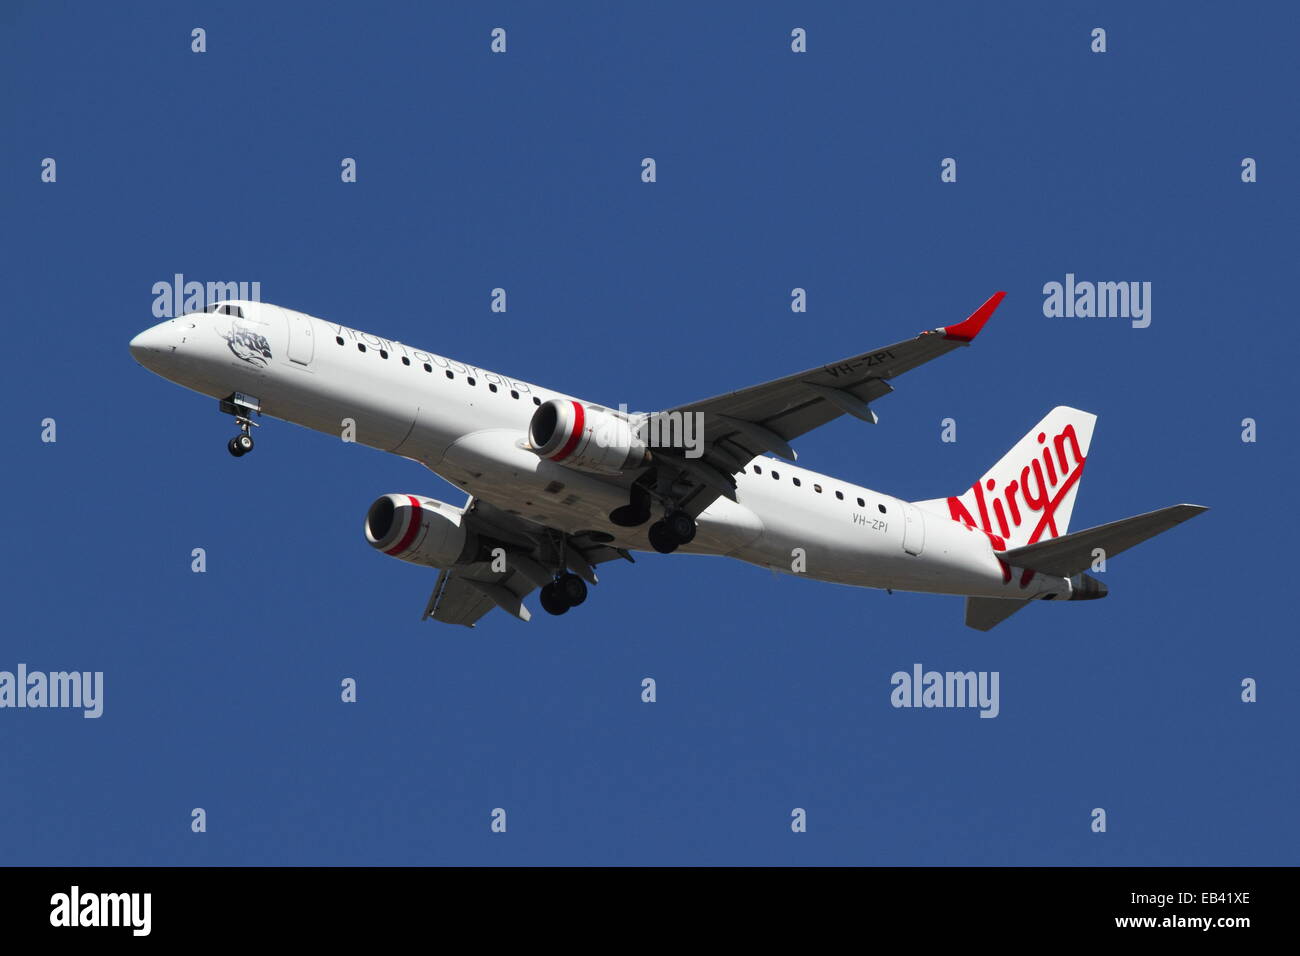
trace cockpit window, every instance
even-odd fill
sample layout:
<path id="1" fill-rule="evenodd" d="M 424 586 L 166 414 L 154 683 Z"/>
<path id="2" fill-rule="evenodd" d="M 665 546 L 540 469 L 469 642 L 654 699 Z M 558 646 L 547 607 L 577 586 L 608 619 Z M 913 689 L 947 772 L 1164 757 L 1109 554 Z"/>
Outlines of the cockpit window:
<path id="1" fill-rule="evenodd" d="M 243 319 L 243 313 L 241 307 L 223 302 L 217 302 L 208 305 L 204 310 L 207 313 L 224 314 Z"/>

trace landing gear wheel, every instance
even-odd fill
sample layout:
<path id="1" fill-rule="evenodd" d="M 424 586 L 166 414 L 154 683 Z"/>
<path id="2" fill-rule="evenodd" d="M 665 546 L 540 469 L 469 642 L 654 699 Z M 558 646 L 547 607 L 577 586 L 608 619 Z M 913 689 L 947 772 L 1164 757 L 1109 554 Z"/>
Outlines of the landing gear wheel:
<path id="1" fill-rule="evenodd" d="M 566 573 L 559 577 L 553 586 L 561 598 L 566 602 L 569 607 L 576 607 L 580 605 L 586 600 L 588 592 L 586 582 L 576 574 Z"/>
<path id="2" fill-rule="evenodd" d="M 226 398 L 219 399 L 219 408 L 221 412 L 232 416 L 241 432 L 228 442 L 228 450 L 234 457 L 241 457 L 253 450 L 254 442 L 251 436 L 251 429 L 259 424 L 251 420 L 251 415 L 261 413 L 260 399 L 236 391 Z"/>
<path id="3" fill-rule="evenodd" d="M 550 614 L 559 615 L 566 613 L 570 606 L 563 596 L 557 590 L 555 582 L 542 586 L 539 597 L 542 608 Z"/>
<path id="4" fill-rule="evenodd" d="M 661 520 L 652 524 L 648 530 L 648 538 L 651 545 L 658 553 L 669 554 L 676 550 L 679 543 L 665 522 Z"/>
<path id="5" fill-rule="evenodd" d="M 672 511 L 665 517 L 664 522 L 668 530 L 679 545 L 689 544 L 696 536 L 696 522 L 690 515 L 682 511 Z"/>

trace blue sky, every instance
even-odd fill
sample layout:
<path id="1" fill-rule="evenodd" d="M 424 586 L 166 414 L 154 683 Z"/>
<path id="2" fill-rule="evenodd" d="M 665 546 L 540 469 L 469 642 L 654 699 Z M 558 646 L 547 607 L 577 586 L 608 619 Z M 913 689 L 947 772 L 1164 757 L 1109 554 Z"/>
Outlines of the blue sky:
<path id="1" fill-rule="evenodd" d="M 0 668 L 103 670 L 105 713 L 0 710 L 0 861 L 28 864 L 1293 864 L 1297 862 L 1293 596 L 1296 159 L 1296 10 L 1281 4 L 1192 9 L 1180 4 L 372 4 L 50 4 L 7 7 L 0 20 L 6 139 L 1 162 L 8 337 L 5 606 Z M 960 320 L 997 288 L 1009 296 L 976 345 L 900 379 L 875 428 L 842 420 L 798 441 L 802 464 L 914 501 L 961 491 L 1057 403 L 1100 415 L 1072 526 L 1080 529 L 1185 500 L 1212 506 L 1208 514 L 1110 562 L 1107 601 L 1029 608 L 987 635 L 963 628 L 961 599 L 843 589 L 710 558 L 642 556 L 635 566 L 610 566 L 581 610 L 524 625 L 495 613 L 472 632 L 419 622 L 433 574 L 373 553 L 360 532 L 368 502 L 386 491 L 462 497 L 415 464 L 272 421 L 251 458 L 232 460 L 215 403 L 156 378 L 130 360 L 126 342 L 152 321 L 152 285 L 173 277 L 261 282 L 262 298 L 600 402 L 655 409 L 777 377 Z M 913 665 L 1001 672 L 1001 714 L 891 708 L 889 675 Z M 1151 281 L 1153 322 L 1043 317 L 1041 287 L 1071 271 L 1081 279 Z M 808 314 L 790 313 L 791 288 L 808 289 Z M 489 54 L 489 31 L 508 30 L 508 53 Z M 509 290 L 508 314 L 487 309 L 495 286 Z M 358 183 L 340 183 L 341 158 L 357 158 Z M 507 808 L 508 833 L 489 833 L 492 808 Z M 792 28 L 808 30 L 808 54 L 789 51 Z M 359 702 L 339 702 L 342 678 L 358 680 Z M 1108 810 L 1108 833 L 1089 832 L 1092 808 Z M 1258 160 L 1259 182 L 1240 182 L 1242 157 Z M 1108 30 L 1108 53 L 1089 52 L 1094 26 Z M 958 182 L 939 182 L 942 158 L 957 158 Z M 207 29 L 208 53 L 189 52 L 193 27 Z M 1259 702 L 1239 701 L 1242 678 L 1258 680 Z M 808 810 L 808 833 L 789 831 L 793 807 Z M 208 833 L 189 831 L 193 807 L 208 811 Z M 939 441 L 942 418 L 957 419 L 958 442 Z M 658 182 L 639 181 L 644 156 L 657 159 Z M 42 158 L 57 159 L 57 183 L 40 182 Z M 644 676 L 658 681 L 658 702 L 640 702 Z M 190 572 L 193 547 L 207 550 L 207 573 Z M 1258 442 L 1240 441 L 1244 417 L 1258 420 Z M 57 420 L 57 443 L 39 441 L 45 417 Z"/>

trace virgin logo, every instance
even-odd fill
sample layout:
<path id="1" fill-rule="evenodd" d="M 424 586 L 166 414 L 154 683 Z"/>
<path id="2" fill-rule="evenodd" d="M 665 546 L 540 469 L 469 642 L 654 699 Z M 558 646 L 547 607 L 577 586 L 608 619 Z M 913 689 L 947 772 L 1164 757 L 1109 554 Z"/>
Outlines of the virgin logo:
<path id="1" fill-rule="evenodd" d="M 978 515 L 978 521 L 958 496 L 947 498 L 951 517 L 972 527 L 978 527 L 988 534 L 996 551 L 1006 550 L 1005 538 L 1022 525 L 1033 522 L 1026 544 L 1033 544 L 1045 536 L 1052 538 L 1059 534 L 1056 524 L 1056 510 L 1080 478 L 1086 459 L 1081 452 L 1074 426 L 1068 423 L 1047 445 L 1047 433 L 1041 432 L 1036 436 L 1042 452 L 1022 468 L 1018 477 L 998 488 L 995 478 L 977 480 L 969 489 Z"/>

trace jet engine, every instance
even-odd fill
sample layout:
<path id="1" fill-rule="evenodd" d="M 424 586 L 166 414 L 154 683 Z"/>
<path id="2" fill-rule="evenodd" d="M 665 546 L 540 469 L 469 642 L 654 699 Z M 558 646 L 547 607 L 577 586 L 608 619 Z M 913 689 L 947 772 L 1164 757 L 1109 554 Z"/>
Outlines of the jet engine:
<path id="1" fill-rule="evenodd" d="M 475 535 L 465 527 L 462 509 L 427 497 L 399 494 L 386 494 L 370 505 L 365 521 L 365 533 L 368 543 L 377 550 L 410 563 L 439 568 L 447 568 L 467 561 L 476 556 L 479 544 Z"/>
<path id="2" fill-rule="evenodd" d="M 581 471 L 615 476 L 648 463 L 651 454 L 633 422 L 604 410 L 583 405 L 576 401 L 555 399 L 545 402 L 536 409 L 530 422 L 528 433 L 532 451 L 542 458 Z"/>

